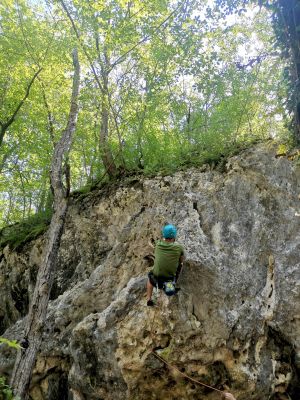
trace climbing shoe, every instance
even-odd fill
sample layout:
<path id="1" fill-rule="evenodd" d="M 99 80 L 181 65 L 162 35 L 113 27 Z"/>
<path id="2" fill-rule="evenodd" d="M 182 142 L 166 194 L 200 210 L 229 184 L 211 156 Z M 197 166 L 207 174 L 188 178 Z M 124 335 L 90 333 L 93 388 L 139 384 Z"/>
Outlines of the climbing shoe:
<path id="1" fill-rule="evenodd" d="M 155 305 L 153 301 L 152 300 L 148 300 L 147 302 L 147 306 L 153 307 Z"/>

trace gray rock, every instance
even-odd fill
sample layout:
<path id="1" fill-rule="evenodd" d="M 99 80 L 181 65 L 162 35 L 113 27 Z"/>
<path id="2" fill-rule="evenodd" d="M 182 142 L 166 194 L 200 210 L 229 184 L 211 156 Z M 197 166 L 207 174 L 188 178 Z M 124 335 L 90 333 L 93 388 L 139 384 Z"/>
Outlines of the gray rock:
<path id="1" fill-rule="evenodd" d="M 300 166 L 284 157 L 275 158 L 276 147 L 269 143 L 258 145 L 228 160 L 225 174 L 208 168 L 178 172 L 171 176 L 151 178 L 138 177 L 117 187 L 95 191 L 71 204 L 60 249 L 57 273 L 49 307 L 43 342 L 32 380 L 31 395 L 33 400 L 48 399 L 131 399 L 220 399 L 219 393 L 187 380 L 179 371 L 168 367 L 154 356 L 153 351 L 188 375 L 218 389 L 232 391 L 239 400 L 261 400 L 285 398 L 300 399 L 300 275 L 300 216 Z M 1 335 L 20 340 L 22 331 L 43 249 L 43 237 L 17 251 L 3 250 L 0 266 L 0 323 Z M 184 244 L 186 251 L 185 265 L 180 278 L 181 291 L 173 299 L 159 293 L 158 308 L 145 307 L 145 291 L 146 275 L 150 268 L 147 257 L 153 250 L 152 242 L 160 237 L 161 225 L 172 221 L 178 228 L 178 241 Z M 15 351 L 0 345 L 0 373 L 8 375 L 14 362 Z"/>

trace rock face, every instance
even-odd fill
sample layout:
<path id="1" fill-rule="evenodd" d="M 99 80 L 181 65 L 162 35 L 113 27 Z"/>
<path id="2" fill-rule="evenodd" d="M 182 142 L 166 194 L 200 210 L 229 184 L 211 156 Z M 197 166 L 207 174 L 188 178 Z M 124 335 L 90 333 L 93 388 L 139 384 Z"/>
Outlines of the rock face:
<path id="1" fill-rule="evenodd" d="M 43 343 L 32 378 L 31 395 L 32 400 L 80 400 L 221 399 L 220 393 L 188 380 L 179 371 L 218 389 L 231 391 L 239 400 L 300 399 L 300 200 L 300 166 L 284 157 L 276 158 L 274 144 L 258 145 L 228 160 L 224 172 L 192 169 L 169 176 L 150 179 L 138 177 L 126 183 L 92 192 L 84 197 L 73 198 L 61 244 L 57 275 L 50 302 Z M 22 330 L 42 253 L 44 238 L 40 238 L 18 251 L 3 250 L 0 267 L 0 335 L 14 339 L 22 339 Z M 176 296 L 168 298 L 160 291 L 156 308 L 145 307 L 146 274 L 152 269 L 146 257 L 153 251 L 152 242 L 160 237 L 160 229 L 168 221 L 178 226 L 178 239 L 186 248 L 185 264 L 179 283 L 181 290 Z M 14 350 L 0 345 L 0 374 L 10 374 L 14 359 Z M 154 356 L 153 351 L 179 369 L 172 368 Z"/>

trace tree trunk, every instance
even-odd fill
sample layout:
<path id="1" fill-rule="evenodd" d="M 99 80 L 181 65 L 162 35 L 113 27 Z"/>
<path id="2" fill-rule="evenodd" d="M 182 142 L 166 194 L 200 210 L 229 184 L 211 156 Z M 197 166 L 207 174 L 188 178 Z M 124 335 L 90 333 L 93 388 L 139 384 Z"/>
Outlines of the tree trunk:
<path id="1" fill-rule="evenodd" d="M 293 10 L 293 23 L 294 21 L 293 31 L 295 39 L 294 50 L 295 66 L 297 73 L 297 80 L 295 83 L 295 125 L 294 134 L 295 140 L 298 145 L 300 144 L 300 80 L 299 82 L 300 76 L 300 35 L 299 31 L 300 27 L 300 17 L 299 2 L 295 2 Z"/>
<path id="2" fill-rule="evenodd" d="M 117 169 L 109 146 L 108 139 L 108 133 L 109 111 L 108 86 L 108 77 L 105 71 L 102 71 L 103 83 L 102 97 L 101 110 L 101 115 L 100 138 L 100 147 L 102 151 L 102 161 L 109 177 L 113 177 L 117 175 Z"/>
<path id="3" fill-rule="evenodd" d="M 293 120 L 294 139 L 296 143 L 300 145 L 300 72 L 300 12 L 297 0 L 292 0 L 288 2 L 285 0 L 279 0 L 277 4 L 278 8 L 278 17 L 282 22 L 283 27 L 285 34 L 285 46 L 289 47 L 290 67 L 290 73 L 293 85 L 292 92 L 293 110 L 292 108 L 294 122 Z"/>
<path id="4" fill-rule="evenodd" d="M 35 288 L 28 315 L 24 334 L 23 349 L 18 353 L 11 380 L 11 384 L 14 390 L 14 394 L 22 400 L 27 399 L 29 386 L 32 372 L 42 340 L 43 328 L 46 316 L 48 304 L 54 276 L 57 257 L 68 205 L 67 193 L 63 183 L 62 172 L 63 162 L 64 158 L 68 155 L 76 125 L 78 112 L 78 101 L 80 74 L 80 69 L 78 59 L 77 50 L 74 50 L 73 55 L 74 68 L 73 85 L 70 110 L 67 126 L 62 135 L 61 139 L 55 146 L 51 167 L 51 184 L 54 196 L 54 212 L 51 221 L 48 233 L 48 238 L 43 261 L 39 269 Z"/>

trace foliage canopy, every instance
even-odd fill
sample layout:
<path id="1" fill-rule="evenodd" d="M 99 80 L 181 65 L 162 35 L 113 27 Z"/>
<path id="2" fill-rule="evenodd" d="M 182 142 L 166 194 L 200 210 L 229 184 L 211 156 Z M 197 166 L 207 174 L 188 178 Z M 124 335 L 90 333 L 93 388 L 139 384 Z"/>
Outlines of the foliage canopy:
<path id="1" fill-rule="evenodd" d="M 27 96 L 5 133 L 0 150 L 0 210 L 2 226 L 21 220 L 28 226 L 34 214 L 44 215 L 37 231 L 42 230 L 51 210 L 52 198 L 49 188 L 49 169 L 54 146 L 65 126 L 71 93 L 72 75 L 71 50 L 76 43 L 79 48 L 82 71 L 79 119 L 70 156 L 72 190 L 97 182 L 101 177 L 105 179 L 132 171 L 151 173 L 158 171 L 171 172 L 186 165 L 198 165 L 225 157 L 240 147 L 259 139 L 289 136 L 285 127 L 287 108 L 285 101 L 286 86 L 283 76 L 285 66 L 274 46 L 275 39 L 269 9 L 241 2 L 186 0 L 156 0 L 149 2 L 117 0 L 100 0 L 92 2 L 75 0 L 44 1 L 20 0 L 4 0 L 0 6 L 0 50 L 3 55 L 0 61 L 0 124 L 5 123 L 15 112 L 34 78 Z M 29 230 L 24 236 L 32 237 Z"/>

